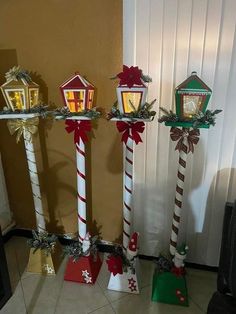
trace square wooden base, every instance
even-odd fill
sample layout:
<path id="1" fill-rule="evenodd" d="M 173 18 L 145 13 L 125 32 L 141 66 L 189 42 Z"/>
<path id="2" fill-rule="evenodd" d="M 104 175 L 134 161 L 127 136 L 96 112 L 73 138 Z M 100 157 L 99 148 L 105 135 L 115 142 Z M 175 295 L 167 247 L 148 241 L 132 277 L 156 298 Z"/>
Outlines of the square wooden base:
<path id="1" fill-rule="evenodd" d="M 139 262 L 138 258 L 136 258 L 135 265 L 135 271 L 134 275 L 129 267 L 127 272 L 123 272 L 123 274 L 117 274 L 114 276 L 111 272 L 110 279 L 108 285 L 108 289 L 111 290 L 126 292 L 135 294 L 139 294 L 140 290 L 139 288 L 140 276 L 140 269 Z"/>
<path id="2" fill-rule="evenodd" d="M 93 284 L 95 283 L 101 267 L 102 263 L 102 262 L 98 252 L 96 257 L 95 259 L 92 255 L 80 257 L 78 261 L 74 262 L 72 257 L 69 258 L 65 272 L 64 279 L 64 280 L 69 281 L 78 282 L 80 283 Z"/>
<path id="3" fill-rule="evenodd" d="M 153 277 L 152 294 L 152 301 L 157 302 L 186 306 L 188 306 L 188 297 L 185 277 L 184 275 L 180 275 L 178 276 L 170 272 L 163 272 L 161 273 L 155 272 Z"/>
<path id="4" fill-rule="evenodd" d="M 62 252 L 60 244 L 57 241 L 54 251 L 48 254 L 48 256 L 46 250 L 42 249 L 38 249 L 35 253 L 33 248 L 30 249 L 29 261 L 28 262 L 27 271 L 29 272 L 47 275 L 55 275 L 57 272 L 59 267 L 62 260 Z"/>

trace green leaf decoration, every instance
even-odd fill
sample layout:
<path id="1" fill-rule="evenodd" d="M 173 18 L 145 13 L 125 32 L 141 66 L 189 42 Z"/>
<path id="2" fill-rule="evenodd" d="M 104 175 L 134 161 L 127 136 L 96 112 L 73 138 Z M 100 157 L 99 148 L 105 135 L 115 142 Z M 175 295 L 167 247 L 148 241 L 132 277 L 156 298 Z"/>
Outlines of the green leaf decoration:
<path id="1" fill-rule="evenodd" d="M 21 79 L 25 79 L 27 82 L 31 82 L 32 80 L 28 72 L 29 71 L 27 71 L 23 69 L 19 66 L 15 66 L 9 70 L 5 75 L 7 81 L 11 80 L 15 80 L 16 81 Z"/>
<path id="2" fill-rule="evenodd" d="M 33 236 L 33 238 L 28 240 L 27 242 L 30 247 L 35 249 L 34 250 L 33 253 L 40 249 L 45 251 L 47 255 L 51 253 L 53 251 L 56 244 L 57 238 L 57 236 L 52 234 L 53 235 L 49 235 L 46 231 L 44 232 L 37 232 L 33 230 L 32 232 Z"/>
<path id="3" fill-rule="evenodd" d="M 130 104 L 133 109 L 133 111 L 129 113 L 122 114 L 118 108 L 118 102 L 116 101 L 113 105 L 110 112 L 108 113 L 107 114 L 107 119 L 109 120 L 113 118 L 121 119 L 126 118 L 134 119 L 134 120 L 138 118 L 139 119 L 153 119 L 156 114 L 157 113 L 153 110 L 151 110 L 153 106 L 156 101 L 156 99 L 151 102 L 152 103 L 147 103 L 147 102 L 142 106 L 138 108 L 138 111 L 133 105 L 131 101 Z"/>
<path id="4" fill-rule="evenodd" d="M 96 259 L 98 250 L 98 247 L 97 247 L 99 240 L 98 236 L 93 236 L 95 237 L 90 238 L 90 245 L 89 249 L 85 252 L 83 252 L 82 243 L 78 240 L 74 241 L 69 245 L 65 246 L 63 249 L 63 255 L 66 256 L 72 257 L 74 263 L 78 261 L 80 257 L 90 254 L 92 255 L 94 259 Z"/>

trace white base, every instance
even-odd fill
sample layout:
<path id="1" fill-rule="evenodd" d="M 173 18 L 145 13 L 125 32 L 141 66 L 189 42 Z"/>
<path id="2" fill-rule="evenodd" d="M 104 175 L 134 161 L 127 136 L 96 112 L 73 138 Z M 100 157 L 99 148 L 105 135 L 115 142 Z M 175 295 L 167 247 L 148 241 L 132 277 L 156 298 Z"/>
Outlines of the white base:
<path id="1" fill-rule="evenodd" d="M 133 118 L 132 119 L 130 118 L 125 117 L 123 118 L 112 118 L 108 121 L 123 121 L 132 122 L 139 121 L 148 122 L 152 122 L 153 119 L 149 118 L 150 119 Z"/>
<path id="2" fill-rule="evenodd" d="M 76 116 L 78 115 L 73 116 L 69 116 L 69 117 L 62 115 L 58 115 L 54 117 L 56 118 L 54 119 L 59 120 L 92 120 L 91 118 L 84 116 Z"/>
<path id="3" fill-rule="evenodd" d="M 27 113 L 22 114 L 21 113 L 17 114 L 0 114 L 0 119 L 27 119 L 39 116 L 41 115 L 38 113 L 31 113 L 25 114 Z"/>
<path id="4" fill-rule="evenodd" d="M 121 274 L 114 275 L 111 273 L 109 282 L 107 287 L 109 290 L 113 290 L 117 291 L 126 292 L 134 294 L 139 294 L 140 292 L 139 288 L 140 278 L 140 270 L 139 261 L 137 257 L 135 264 L 135 274 L 132 274 L 131 270 L 129 269 L 128 268 L 128 272 Z"/>

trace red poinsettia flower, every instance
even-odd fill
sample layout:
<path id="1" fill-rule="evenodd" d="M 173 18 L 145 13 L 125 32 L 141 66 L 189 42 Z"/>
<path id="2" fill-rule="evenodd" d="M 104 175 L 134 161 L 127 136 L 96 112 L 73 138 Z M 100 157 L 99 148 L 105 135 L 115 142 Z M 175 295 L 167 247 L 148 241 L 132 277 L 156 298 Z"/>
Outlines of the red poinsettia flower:
<path id="1" fill-rule="evenodd" d="M 106 262 L 108 266 L 108 270 L 115 276 L 117 274 L 121 274 L 123 273 L 122 264 L 122 260 L 120 256 L 109 256 L 107 260 L 106 261 Z"/>
<path id="2" fill-rule="evenodd" d="M 137 66 L 135 67 L 132 66 L 130 67 L 123 65 L 123 72 L 119 73 L 117 76 L 120 80 L 120 85 L 126 85 L 130 88 L 134 86 L 132 85 L 141 85 L 143 84 L 141 80 L 142 72 Z"/>

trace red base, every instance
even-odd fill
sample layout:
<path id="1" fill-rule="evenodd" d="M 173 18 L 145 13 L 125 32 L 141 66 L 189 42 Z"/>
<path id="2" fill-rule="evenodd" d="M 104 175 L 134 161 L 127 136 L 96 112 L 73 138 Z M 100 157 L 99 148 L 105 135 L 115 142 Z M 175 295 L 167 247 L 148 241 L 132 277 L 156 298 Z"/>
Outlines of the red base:
<path id="1" fill-rule="evenodd" d="M 64 276 L 64 280 L 90 284 L 94 284 L 96 280 L 100 270 L 102 263 L 102 262 L 98 253 L 97 254 L 96 261 L 92 255 L 79 258 L 79 260 L 75 262 L 73 262 L 73 258 L 70 257 L 68 261 Z"/>

